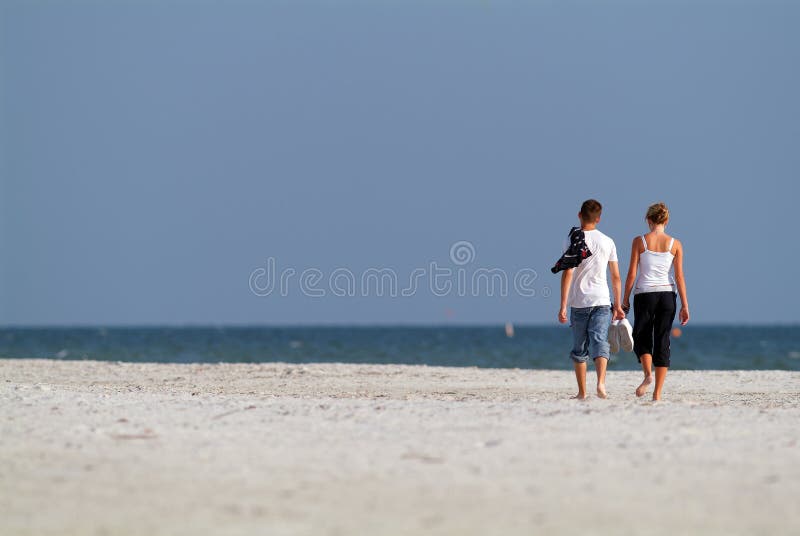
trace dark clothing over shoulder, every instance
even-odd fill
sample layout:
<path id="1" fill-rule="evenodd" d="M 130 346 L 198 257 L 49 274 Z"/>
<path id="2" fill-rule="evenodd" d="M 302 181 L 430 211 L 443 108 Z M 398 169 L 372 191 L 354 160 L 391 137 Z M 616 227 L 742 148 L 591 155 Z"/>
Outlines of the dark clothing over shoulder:
<path id="1" fill-rule="evenodd" d="M 565 252 L 551 269 L 554 274 L 560 271 L 577 267 L 586 258 L 593 254 L 586 245 L 584 232 L 578 227 L 573 226 L 569 234 L 570 244 Z"/>

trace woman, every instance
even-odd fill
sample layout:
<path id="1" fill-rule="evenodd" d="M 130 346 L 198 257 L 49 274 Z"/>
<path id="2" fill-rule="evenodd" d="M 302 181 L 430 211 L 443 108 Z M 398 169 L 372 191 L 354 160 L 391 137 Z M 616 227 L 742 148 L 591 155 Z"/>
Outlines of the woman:
<path id="1" fill-rule="evenodd" d="M 642 366 L 645 378 L 636 391 L 636 395 L 640 397 L 646 393 L 650 384 L 655 380 L 653 400 L 660 400 L 663 386 L 670 363 L 670 334 L 676 311 L 676 292 L 680 295 L 681 303 L 679 318 L 681 325 L 686 325 L 690 317 L 683 268 L 683 248 L 681 242 L 665 233 L 665 228 L 669 220 L 669 211 L 664 203 L 656 203 L 649 207 L 645 218 L 651 232 L 633 239 L 630 264 L 624 292 L 623 309 L 628 312 L 630 305 L 630 293 L 634 290 L 634 350 Z M 655 365 L 655 379 L 652 373 L 652 365 Z"/>

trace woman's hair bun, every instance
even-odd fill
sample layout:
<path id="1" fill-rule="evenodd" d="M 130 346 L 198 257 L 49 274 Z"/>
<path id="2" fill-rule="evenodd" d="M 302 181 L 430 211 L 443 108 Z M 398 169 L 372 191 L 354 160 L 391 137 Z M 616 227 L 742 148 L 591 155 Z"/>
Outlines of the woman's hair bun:
<path id="1" fill-rule="evenodd" d="M 652 205 L 648 208 L 646 216 L 647 220 L 657 225 L 664 224 L 668 221 L 669 217 L 669 211 L 667 207 L 663 202 L 659 202 Z"/>

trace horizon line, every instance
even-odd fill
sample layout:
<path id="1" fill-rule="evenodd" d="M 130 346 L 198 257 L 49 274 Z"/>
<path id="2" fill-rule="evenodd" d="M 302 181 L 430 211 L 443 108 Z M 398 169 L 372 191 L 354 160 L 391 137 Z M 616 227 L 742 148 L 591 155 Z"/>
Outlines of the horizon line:
<path id="1" fill-rule="evenodd" d="M 354 328 L 361 329 L 406 328 L 422 329 L 439 328 L 503 328 L 508 323 L 512 324 L 514 328 L 526 328 L 569 327 L 565 324 L 549 323 L 480 322 L 415 323 L 407 322 L 384 323 L 380 322 L 296 323 L 222 323 L 189 322 L 185 323 L 114 323 L 110 324 L 92 323 L 58 324 L 0 324 L 0 330 L 23 329 L 35 330 L 58 329 L 189 329 L 296 329 L 300 328 L 321 329 Z M 694 322 L 685 327 L 675 323 L 674 327 L 684 329 L 694 327 L 767 327 L 790 328 L 800 327 L 800 321 L 788 322 Z"/>

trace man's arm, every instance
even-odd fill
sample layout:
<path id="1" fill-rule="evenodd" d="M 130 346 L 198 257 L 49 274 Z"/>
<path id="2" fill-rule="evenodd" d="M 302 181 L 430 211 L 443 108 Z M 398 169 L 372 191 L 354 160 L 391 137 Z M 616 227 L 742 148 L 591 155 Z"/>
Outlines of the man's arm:
<path id="1" fill-rule="evenodd" d="M 573 269 L 567 269 L 562 272 L 561 283 L 561 299 L 558 317 L 559 322 L 563 324 L 567 322 L 567 305 L 568 295 L 571 284 L 573 273 Z"/>
<path id="2" fill-rule="evenodd" d="M 613 320 L 619 320 L 624 319 L 625 315 L 621 307 L 621 297 L 622 293 L 621 286 L 621 280 L 617 261 L 609 261 L 608 265 L 611 274 L 612 286 L 614 297 L 614 303 Z"/>

